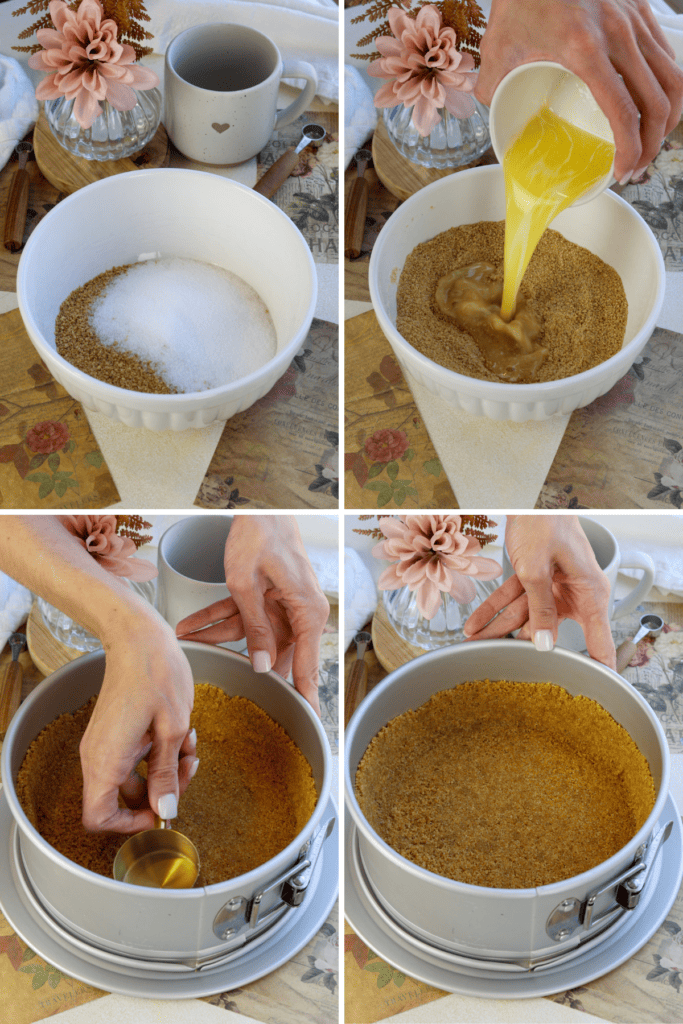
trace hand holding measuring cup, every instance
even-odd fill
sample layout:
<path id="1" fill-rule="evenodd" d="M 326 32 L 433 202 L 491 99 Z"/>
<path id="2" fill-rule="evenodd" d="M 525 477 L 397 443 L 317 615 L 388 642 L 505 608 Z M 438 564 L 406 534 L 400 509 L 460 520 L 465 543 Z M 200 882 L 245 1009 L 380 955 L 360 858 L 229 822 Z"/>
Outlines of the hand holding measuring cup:
<path id="1" fill-rule="evenodd" d="M 683 102 L 683 71 L 677 66 L 674 55 L 646 0 L 579 0 L 569 3 L 564 0 L 493 0 L 488 26 L 481 42 L 481 67 L 474 96 L 489 105 L 500 82 L 513 68 L 537 61 L 558 62 L 581 79 L 588 87 L 610 123 L 616 146 L 614 176 L 623 184 L 633 177 L 640 176 L 659 151 L 662 141 L 679 121 Z"/>
<path id="2" fill-rule="evenodd" d="M 195 732 L 188 729 L 194 694 L 194 686 L 190 667 L 171 630 L 151 609 L 148 617 L 137 608 L 130 616 L 122 609 L 110 636 L 104 642 L 107 655 L 104 681 L 92 716 L 80 745 L 84 781 L 83 800 L 83 824 L 88 830 L 130 833 L 153 828 L 155 813 L 166 819 L 176 818 L 178 798 L 186 789 L 197 768 Z M 148 757 L 147 781 L 134 771 L 143 757 Z M 119 791 L 127 804 L 125 808 L 118 807 Z"/>

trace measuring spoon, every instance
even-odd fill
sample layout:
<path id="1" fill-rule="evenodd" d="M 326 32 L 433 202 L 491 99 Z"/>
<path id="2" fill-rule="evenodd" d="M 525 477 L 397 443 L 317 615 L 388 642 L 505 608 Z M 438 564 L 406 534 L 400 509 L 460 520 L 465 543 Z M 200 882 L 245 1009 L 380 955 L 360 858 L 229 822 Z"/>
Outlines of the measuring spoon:
<path id="1" fill-rule="evenodd" d="M 635 654 L 638 642 L 645 636 L 650 633 L 656 636 L 661 633 L 664 623 L 662 618 L 654 614 L 645 614 L 640 619 L 640 628 L 632 640 L 627 639 L 621 643 L 617 649 L 617 672 L 621 673 L 627 666 Z"/>
<path id="2" fill-rule="evenodd" d="M 143 886 L 169 888 L 189 888 L 194 886 L 200 870 L 199 854 L 193 843 L 185 836 L 170 828 L 170 823 L 155 815 L 155 828 L 138 833 L 128 838 L 118 851 L 114 861 L 113 876 L 116 880 Z"/>
<path id="3" fill-rule="evenodd" d="M 308 145 L 312 143 L 317 145 L 321 144 L 325 137 L 326 131 L 322 126 L 312 123 L 304 126 L 302 130 L 302 138 L 296 149 L 289 147 L 273 164 L 265 173 L 254 187 L 254 190 L 268 197 L 272 196 L 286 180 L 298 162 L 298 154 Z"/>

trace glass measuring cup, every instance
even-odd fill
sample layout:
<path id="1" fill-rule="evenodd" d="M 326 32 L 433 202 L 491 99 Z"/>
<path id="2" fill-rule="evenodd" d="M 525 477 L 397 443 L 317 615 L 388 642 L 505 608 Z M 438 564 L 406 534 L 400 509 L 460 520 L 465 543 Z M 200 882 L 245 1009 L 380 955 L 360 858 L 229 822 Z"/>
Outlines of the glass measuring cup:
<path id="1" fill-rule="evenodd" d="M 190 888 L 194 886 L 200 870 L 199 854 L 193 843 L 185 836 L 170 828 L 170 823 L 155 815 L 155 828 L 131 835 L 118 851 L 113 864 L 113 876 L 116 880 L 143 886 L 169 888 Z"/>

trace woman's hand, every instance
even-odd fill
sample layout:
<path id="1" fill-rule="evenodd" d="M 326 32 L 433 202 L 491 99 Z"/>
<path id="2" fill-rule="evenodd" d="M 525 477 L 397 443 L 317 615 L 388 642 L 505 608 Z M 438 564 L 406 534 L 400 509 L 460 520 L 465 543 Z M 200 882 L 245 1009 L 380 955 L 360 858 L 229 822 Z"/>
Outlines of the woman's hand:
<path id="1" fill-rule="evenodd" d="M 549 60 L 562 64 L 585 82 L 609 121 L 615 138 L 616 150 L 614 174 L 621 183 L 640 176 L 659 151 L 662 141 L 680 120 L 683 97 L 683 72 L 676 64 L 674 55 L 646 0 L 493 0 L 489 23 L 481 42 L 481 67 L 474 96 L 489 106 L 496 87 L 502 78 L 515 67 L 532 61 Z"/>
<path id="2" fill-rule="evenodd" d="M 268 672 L 271 668 L 286 677 L 291 670 L 295 686 L 319 715 L 318 690 L 318 668 L 320 653 L 320 641 L 329 612 L 329 605 L 321 590 L 306 553 L 294 517 L 239 515 L 234 518 L 226 544 L 224 561 L 227 586 L 231 596 L 185 618 L 176 626 L 176 634 L 184 639 L 216 644 L 246 638 L 250 658 L 255 672 Z"/>
<path id="3" fill-rule="evenodd" d="M 138 609 L 130 616 L 123 612 L 105 640 L 106 662 L 105 677 L 93 714 L 80 745 L 84 781 L 82 821 L 85 827 L 91 831 L 110 830 L 127 833 L 153 828 L 155 809 L 162 818 L 176 818 L 178 798 L 186 789 L 197 768 L 195 732 L 188 729 L 194 696 L 194 684 L 189 664 L 171 629 L 153 612 L 146 616 Z M 147 782 L 135 772 L 135 767 L 143 757 L 148 759 Z M 118 806 L 119 792 L 127 804 L 126 809 Z"/>
<path id="4" fill-rule="evenodd" d="M 515 573 L 471 615 L 464 626 L 468 641 L 504 636 L 520 628 L 519 639 L 532 639 L 538 650 L 551 650 L 557 637 L 558 624 L 565 618 L 572 618 L 582 627 L 589 655 L 612 669 L 616 669 L 616 655 L 611 633 L 608 613 L 610 590 L 609 582 L 597 563 L 592 549 L 575 516 L 556 515 L 508 516 L 505 541 L 509 559 Z"/>

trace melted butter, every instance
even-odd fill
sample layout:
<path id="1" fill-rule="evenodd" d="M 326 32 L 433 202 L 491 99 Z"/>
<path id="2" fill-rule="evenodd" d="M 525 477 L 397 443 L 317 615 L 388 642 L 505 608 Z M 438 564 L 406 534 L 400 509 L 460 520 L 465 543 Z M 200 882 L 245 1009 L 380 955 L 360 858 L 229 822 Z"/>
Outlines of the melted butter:
<path id="1" fill-rule="evenodd" d="M 532 382 L 548 351 L 536 342 L 542 326 L 522 299 L 517 301 L 518 290 L 532 255 L 543 233 L 557 215 L 586 193 L 609 173 L 614 154 L 614 145 L 571 124 L 558 116 L 546 105 L 533 117 L 507 150 L 503 161 L 506 195 L 506 210 L 503 284 L 491 279 L 496 269 L 484 262 L 458 269 L 441 278 L 437 286 L 436 301 L 442 313 L 451 317 L 473 337 L 489 370 L 505 381 L 519 383 Z"/>
<path id="2" fill-rule="evenodd" d="M 479 348 L 486 367 L 503 380 L 515 383 L 531 381 L 546 355 L 546 349 L 535 343 L 542 326 L 522 298 L 519 303 L 514 319 L 506 323 L 501 316 L 501 301 L 503 293 L 503 281 L 495 281 L 496 269 L 488 263 L 477 263 L 451 272 L 440 279 L 438 283 L 435 298 L 440 311 L 450 317 L 473 337 Z"/>
<path id="3" fill-rule="evenodd" d="M 131 863 L 122 880 L 127 883 L 153 887 L 174 888 L 188 888 L 194 886 L 197 876 L 197 867 L 191 859 L 179 853 L 170 853 L 164 850 L 154 850 L 143 854 Z"/>
<path id="4" fill-rule="evenodd" d="M 504 320 L 510 320 L 514 314 L 517 293 L 530 259 L 543 233 L 556 216 L 591 189 L 609 173 L 614 154 L 614 145 L 571 124 L 558 116 L 546 105 L 530 121 L 506 151 L 503 162 L 506 193 L 506 212 L 504 270 L 504 288 L 501 311 Z"/>

